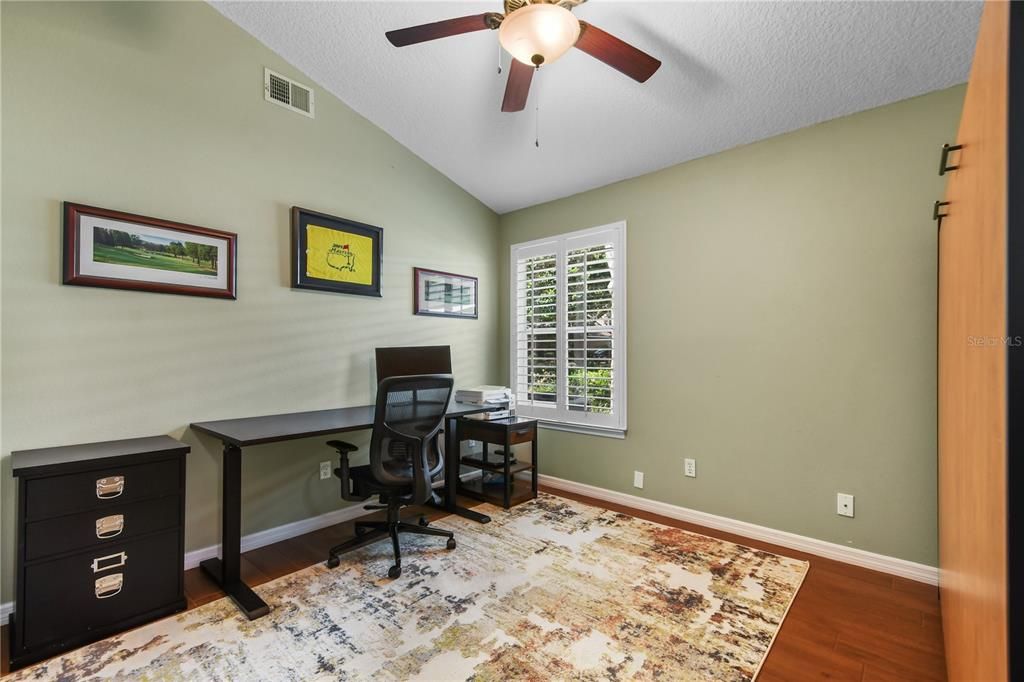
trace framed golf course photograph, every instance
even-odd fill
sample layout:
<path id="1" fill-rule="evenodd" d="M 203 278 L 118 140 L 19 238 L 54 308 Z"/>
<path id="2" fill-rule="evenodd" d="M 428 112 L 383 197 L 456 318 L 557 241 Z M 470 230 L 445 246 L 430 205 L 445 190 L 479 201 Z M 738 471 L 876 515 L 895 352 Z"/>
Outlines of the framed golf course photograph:
<path id="1" fill-rule="evenodd" d="M 64 202 L 63 284 L 236 299 L 236 234 L 222 231 L 69 202 Z"/>
<path id="2" fill-rule="evenodd" d="M 382 228 L 293 206 L 291 216 L 292 238 L 292 288 L 381 297 L 382 244 Z"/>

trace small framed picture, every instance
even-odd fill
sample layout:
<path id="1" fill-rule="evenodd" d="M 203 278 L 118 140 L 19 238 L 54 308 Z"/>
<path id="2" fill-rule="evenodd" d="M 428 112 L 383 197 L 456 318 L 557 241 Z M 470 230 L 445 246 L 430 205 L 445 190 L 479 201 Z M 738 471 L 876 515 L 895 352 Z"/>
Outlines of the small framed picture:
<path id="1" fill-rule="evenodd" d="M 63 284 L 236 299 L 236 234 L 222 231 L 64 201 L 63 248 Z"/>
<path id="2" fill-rule="evenodd" d="M 478 279 L 474 277 L 414 267 L 414 314 L 420 315 L 478 319 Z"/>
<path id="3" fill-rule="evenodd" d="M 382 228 L 328 215 L 297 207 L 292 207 L 292 287 L 296 288 L 381 297 L 382 244 Z"/>

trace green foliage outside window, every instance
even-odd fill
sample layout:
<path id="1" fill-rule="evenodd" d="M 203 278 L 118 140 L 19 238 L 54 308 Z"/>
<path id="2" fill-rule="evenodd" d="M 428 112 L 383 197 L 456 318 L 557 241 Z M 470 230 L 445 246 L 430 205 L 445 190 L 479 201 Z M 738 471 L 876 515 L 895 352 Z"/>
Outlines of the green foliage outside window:
<path id="1" fill-rule="evenodd" d="M 612 370 L 611 366 L 613 313 L 612 264 L 608 259 L 608 247 L 601 245 L 570 252 L 567 259 L 567 291 L 568 371 L 567 382 L 569 409 L 611 413 Z M 531 373 L 528 378 L 528 399 L 544 402 L 555 402 L 557 387 L 555 337 L 557 282 L 554 271 L 555 261 L 553 257 L 532 258 L 526 265 L 527 293 L 525 303 L 528 349 L 532 357 Z"/>

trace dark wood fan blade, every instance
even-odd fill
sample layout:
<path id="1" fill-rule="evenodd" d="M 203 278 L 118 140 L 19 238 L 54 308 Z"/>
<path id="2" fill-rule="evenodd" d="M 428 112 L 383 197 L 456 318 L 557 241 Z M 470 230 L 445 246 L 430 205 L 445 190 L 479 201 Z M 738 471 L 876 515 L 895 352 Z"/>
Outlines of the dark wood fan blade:
<path id="1" fill-rule="evenodd" d="M 661 61 L 633 46 L 590 24 L 580 21 L 581 31 L 575 47 L 642 83 L 649 79 L 660 66 Z"/>
<path id="2" fill-rule="evenodd" d="M 489 12 L 481 14 L 461 17 L 386 32 L 386 37 L 394 46 L 399 47 L 480 30 L 497 28 L 503 15 Z"/>
<path id="3" fill-rule="evenodd" d="M 501 109 L 502 112 L 513 112 L 522 111 L 525 107 L 535 67 L 526 65 L 516 59 L 512 59 Z"/>

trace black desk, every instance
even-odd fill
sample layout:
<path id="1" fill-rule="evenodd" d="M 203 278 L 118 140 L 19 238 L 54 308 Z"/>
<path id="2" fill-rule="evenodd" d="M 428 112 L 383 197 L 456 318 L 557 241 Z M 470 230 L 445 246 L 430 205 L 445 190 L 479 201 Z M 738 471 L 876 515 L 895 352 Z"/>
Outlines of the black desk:
<path id="1" fill-rule="evenodd" d="M 240 578 L 241 530 L 241 448 L 250 446 L 373 428 L 375 407 L 370 405 L 327 410 L 193 423 L 191 428 L 217 438 L 223 442 L 222 545 L 221 558 L 208 559 L 200 563 L 202 569 L 212 577 L 250 619 L 261 617 L 269 611 L 268 605 Z M 487 411 L 494 408 L 452 402 L 445 417 L 445 481 L 444 510 L 483 523 L 491 521 L 488 516 L 457 505 L 456 492 L 460 466 L 456 422 L 459 417 Z"/>

